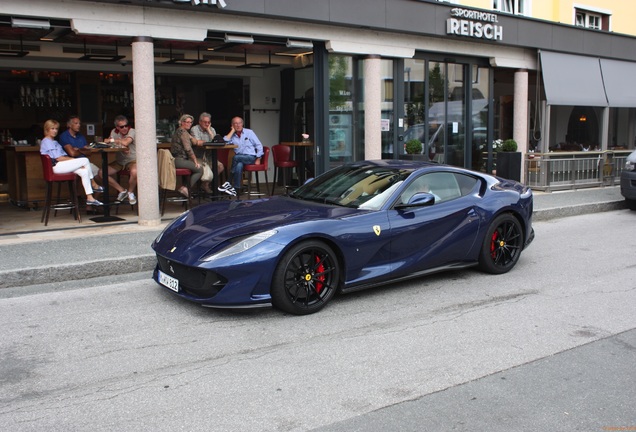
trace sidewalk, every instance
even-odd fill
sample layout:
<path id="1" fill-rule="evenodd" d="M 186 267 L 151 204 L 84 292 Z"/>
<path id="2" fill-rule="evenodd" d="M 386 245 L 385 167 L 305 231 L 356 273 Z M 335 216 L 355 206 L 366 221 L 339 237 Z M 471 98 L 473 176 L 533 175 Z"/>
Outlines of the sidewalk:
<path id="1" fill-rule="evenodd" d="M 150 245 L 166 224 L 180 213 L 180 208 L 165 214 L 160 225 L 155 227 L 138 226 L 136 215 L 125 214 L 126 222 L 106 225 L 99 225 L 87 219 L 78 224 L 71 217 L 59 215 L 45 228 L 40 221 L 40 212 L 29 211 L 19 209 L 16 217 L 17 221 L 0 228 L 0 254 L 3 258 L 0 262 L 0 288 L 4 288 L 84 279 L 102 276 L 150 271 L 154 268 L 155 260 Z M 563 217 L 626 208 L 618 186 L 610 187 L 547 193 L 535 192 L 533 221 L 540 221 Z"/>

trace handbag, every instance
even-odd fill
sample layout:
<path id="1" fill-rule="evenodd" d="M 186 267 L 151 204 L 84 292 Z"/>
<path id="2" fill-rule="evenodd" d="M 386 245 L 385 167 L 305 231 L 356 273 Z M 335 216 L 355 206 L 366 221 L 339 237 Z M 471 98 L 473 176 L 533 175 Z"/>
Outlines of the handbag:
<path id="1" fill-rule="evenodd" d="M 200 180 L 204 182 L 207 182 L 212 181 L 213 177 L 213 172 L 207 160 L 204 157 L 202 165 L 203 171 L 203 172 L 202 176 Z"/>

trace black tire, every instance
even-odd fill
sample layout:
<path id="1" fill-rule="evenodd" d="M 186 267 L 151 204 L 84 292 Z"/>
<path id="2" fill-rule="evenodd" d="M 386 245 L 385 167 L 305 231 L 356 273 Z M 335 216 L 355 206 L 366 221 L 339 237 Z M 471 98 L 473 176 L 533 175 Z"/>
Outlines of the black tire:
<path id="1" fill-rule="evenodd" d="M 520 256 L 523 246 L 523 232 L 519 221 L 513 216 L 509 214 L 501 214 L 491 224 L 486 234 L 479 257 L 479 265 L 480 269 L 488 273 L 495 274 L 502 274 L 507 272 L 515 266 Z"/>
<path id="2" fill-rule="evenodd" d="M 322 242 L 313 240 L 299 243 L 286 252 L 280 261 L 275 271 L 271 291 L 272 303 L 274 307 L 289 313 L 297 315 L 304 315 L 316 312 L 323 308 L 335 294 L 339 286 L 340 266 L 336 255 L 330 247 Z"/>
<path id="3" fill-rule="evenodd" d="M 633 211 L 636 211 L 636 200 L 628 199 L 626 199 L 626 202 L 627 208 Z"/>

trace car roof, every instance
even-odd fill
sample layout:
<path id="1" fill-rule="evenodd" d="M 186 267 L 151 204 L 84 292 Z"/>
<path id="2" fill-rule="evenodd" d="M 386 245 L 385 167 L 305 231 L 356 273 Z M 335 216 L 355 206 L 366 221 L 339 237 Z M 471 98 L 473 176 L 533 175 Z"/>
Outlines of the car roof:
<path id="1" fill-rule="evenodd" d="M 429 167 L 436 167 L 445 166 L 435 162 L 420 161 L 410 160 L 404 160 L 384 159 L 382 160 L 367 160 L 355 162 L 350 163 L 349 165 L 356 166 L 363 166 L 367 165 L 372 166 L 381 166 L 399 169 L 411 170 L 415 170 L 424 168 Z"/>

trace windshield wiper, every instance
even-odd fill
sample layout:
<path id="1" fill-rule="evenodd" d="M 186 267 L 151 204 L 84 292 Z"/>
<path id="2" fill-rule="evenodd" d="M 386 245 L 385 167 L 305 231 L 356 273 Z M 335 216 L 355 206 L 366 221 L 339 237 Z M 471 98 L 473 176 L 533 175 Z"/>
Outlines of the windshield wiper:
<path id="1" fill-rule="evenodd" d="M 307 201 L 315 202 L 323 204 L 327 204 L 340 206 L 347 207 L 347 206 L 332 198 L 327 198 L 329 197 L 324 198 L 314 196 L 316 197 L 296 197 L 296 198 Z"/>

